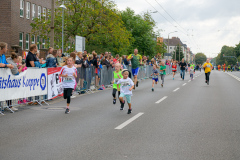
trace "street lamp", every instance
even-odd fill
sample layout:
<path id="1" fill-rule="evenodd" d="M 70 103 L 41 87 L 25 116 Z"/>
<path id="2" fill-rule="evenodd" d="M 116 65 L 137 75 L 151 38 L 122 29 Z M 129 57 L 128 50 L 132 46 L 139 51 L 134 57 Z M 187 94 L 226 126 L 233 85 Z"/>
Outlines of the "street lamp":
<path id="1" fill-rule="evenodd" d="M 64 2 L 63 0 L 62 5 L 60 5 L 60 8 L 62 8 L 62 52 L 63 54 L 64 46 L 64 9 L 67 9 L 65 5 L 64 6 Z"/>
<path id="2" fill-rule="evenodd" d="M 172 32 L 171 31 L 168 35 L 168 54 L 169 52 L 169 35 L 172 33 L 178 32 L 176 31 Z"/>

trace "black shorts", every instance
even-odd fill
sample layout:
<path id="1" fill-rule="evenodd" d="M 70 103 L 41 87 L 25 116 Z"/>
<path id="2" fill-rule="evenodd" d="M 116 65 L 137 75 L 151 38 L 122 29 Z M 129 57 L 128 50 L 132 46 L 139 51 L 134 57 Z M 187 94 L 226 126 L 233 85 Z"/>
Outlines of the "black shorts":
<path id="1" fill-rule="evenodd" d="M 171 71 L 175 73 L 177 71 Z"/>
<path id="2" fill-rule="evenodd" d="M 64 99 L 68 99 L 66 98 L 72 96 L 72 94 L 73 88 L 64 88 Z"/>

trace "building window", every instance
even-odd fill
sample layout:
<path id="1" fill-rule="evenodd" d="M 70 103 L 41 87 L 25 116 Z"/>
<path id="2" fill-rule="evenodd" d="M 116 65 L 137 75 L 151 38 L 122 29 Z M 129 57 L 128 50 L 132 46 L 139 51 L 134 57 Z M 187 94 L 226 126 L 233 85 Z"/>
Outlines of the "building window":
<path id="1" fill-rule="evenodd" d="M 20 0 L 20 17 L 23 17 L 24 15 L 24 1 L 22 0 Z"/>
<path id="2" fill-rule="evenodd" d="M 29 19 L 30 19 L 30 2 L 26 2 L 26 18 Z"/>
<path id="3" fill-rule="evenodd" d="M 169 48 L 172 49 L 172 47 Z"/>
<path id="4" fill-rule="evenodd" d="M 40 48 L 40 36 L 37 36 L 37 46 L 39 50 Z"/>
<path id="5" fill-rule="evenodd" d="M 42 39 L 42 48 L 45 49 L 45 39 Z"/>
<path id="6" fill-rule="evenodd" d="M 35 44 L 35 37 L 36 36 L 32 35 L 32 42 L 30 43 Z"/>
<path id="7" fill-rule="evenodd" d="M 19 45 L 21 48 L 22 50 L 23 48 L 23 33 L 21 31 L 19 34 Z"/>
<path id="8" fill-rule="evenodd" d="M 34 4 L 32 4 L 32 21 L 35 17 L 36 9 L 36 5 Z"/>
<path id="9" fill-rule="evenodd" d="M 38 6 L 38 18 L 41 19 L 41 6 Z"/>
<path id="10" fill-rule="evenodd" d="M 24 49 L 29 50 L 29 34 L 26 34 L 26 48 Z"/>
<path id="11" fill-rule="evenodd" d="M 47 16 L 46 10 L 47 12 L 46 8 L 43 8 L 43 16 L 46 21 L 46 14 Z"/>

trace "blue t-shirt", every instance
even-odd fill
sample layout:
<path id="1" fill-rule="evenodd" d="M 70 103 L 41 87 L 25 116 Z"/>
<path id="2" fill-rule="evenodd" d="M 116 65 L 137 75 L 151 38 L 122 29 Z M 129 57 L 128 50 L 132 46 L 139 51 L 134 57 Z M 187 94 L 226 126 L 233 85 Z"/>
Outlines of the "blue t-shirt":
<path id="1" fill-rule="evenodd" d="M 0 57 L 0 63 L 7 64 L 8 64 L 6 60 L 6 58 L 4 54 L 3 53 Z"/>
<path id="2" fill-rule="evenodd" d="M 158 72 L 159 73 L 157 69 L 153 69 L 152 71 L 153 75 L 153 78 L 158 78 Z M 155 75 L 156 73 L 157 75 Z"/>

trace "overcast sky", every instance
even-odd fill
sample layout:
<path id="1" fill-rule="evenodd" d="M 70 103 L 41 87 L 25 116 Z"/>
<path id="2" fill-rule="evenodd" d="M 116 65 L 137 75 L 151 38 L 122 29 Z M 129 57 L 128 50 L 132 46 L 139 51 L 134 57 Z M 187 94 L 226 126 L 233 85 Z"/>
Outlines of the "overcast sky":
<path id="1" fill-rule="evenodd" d="M 158 11 L 158 13 L 152 13 L 153 18 L 157 22 L 157 26 L 156 30 L 162 30 L 161 35 L 162 37 L 167 38 L 169 33 L 174 31 L 178 31 L 178 32 L 170 34 L 170 37 L 179 37 L 182 41 L 188 45 L 194 53 L 203 52 L 209 57 L 214 57 L 220 52 L 222 45 L 234 46 L 240 42 L 240 1 L 238 0 L 170 0 L 114 0 L 119 10 L 124 10 L 128 7 L 134 10 L 136 14 L 141 14 L 147 11 Z"/>

